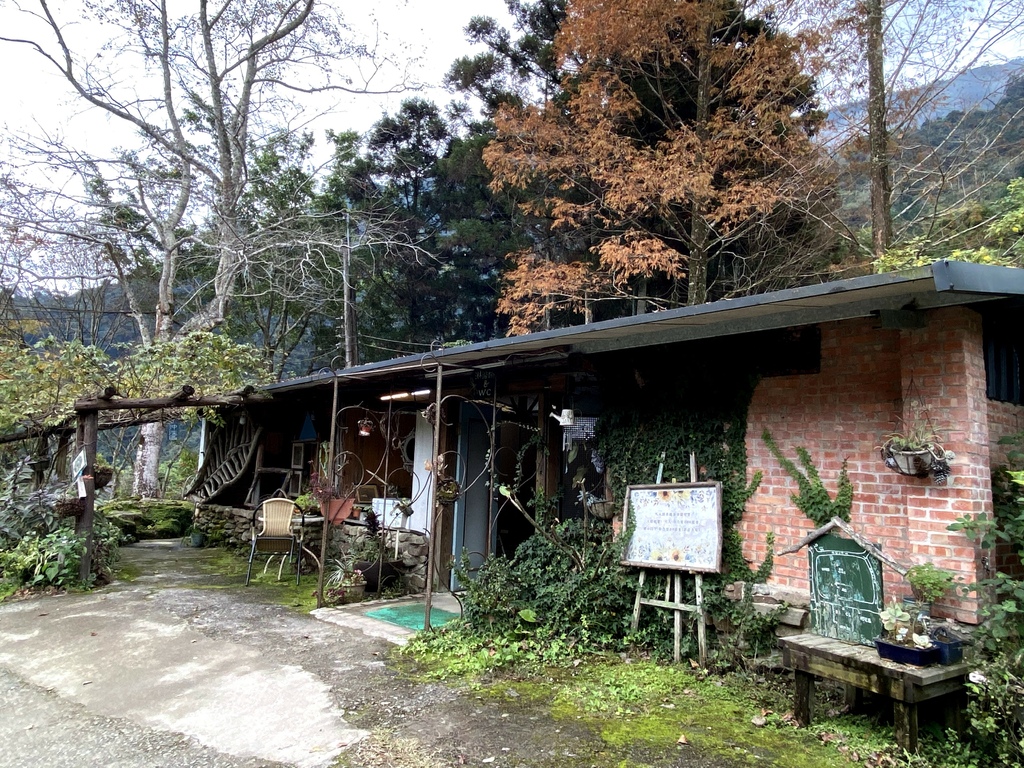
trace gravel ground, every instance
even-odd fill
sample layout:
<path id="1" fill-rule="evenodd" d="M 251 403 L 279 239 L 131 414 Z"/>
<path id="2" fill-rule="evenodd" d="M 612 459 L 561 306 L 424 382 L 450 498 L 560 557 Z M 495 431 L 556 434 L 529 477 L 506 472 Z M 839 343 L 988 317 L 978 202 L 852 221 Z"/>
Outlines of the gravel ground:
<path id="1" fill-rule="evenodd" d="M 124 558 L 142 573 L 131 583 L 117 583 L 92 594 L 39 598 L 0 606 L 0 766 L 59 768 L 63 766 L 211 766 L 342 765 L 363 768 L 481 765 L 500 767 L 581 766 L 630 765 L 730 768 L 734 763 L 690 749 L 669 754 L 609 754 L 607 745 L 589 728 L 553 719 L 547 712 L 512 698 L 502 702 L 443 684 L 412 682 L 385 663 L 393 645 L 384 639 L 259 601 L 259 592 L 204 572 L 201 566 L 210 556 L 206 551 L 149 545 L 124 548 Z M 324 752 L 310 746 L 299 761 L 276 762 L 266 757 L 267 728 L 230 727 L 248 735 L 252 744 L 207 735 L 206 721 L 193 728 L 178 709 L 200 706 L 190 688 L 167 698 L 166 714 L 131 705 L 131 697 L 165 683 L 168 675 L 154 674 L 145 662 L 146 654 L 159 656 L 171 636 L 198 649 L 196 664 L 215 654 L 244 661 L 247 685 L 271 685 L 281 674 L 300 681 L 297 686 L 273 690 L 295 710 L 280 727 L 312 718 L 330 716 L 345 735 Z M 96 640 L 116 667 L 117 676 L 94 670 L 98 684 L 110 679 L 109 693 L 86 695 L 72 665 L 81 654 L 67 650 L 56 636 L 48 651 L 38 649 L 43 640 L 30 638 L 35 626 L 75 625 L 85 616 L 96 622 L 102 613 L 124 626 L 150 626 L 128 646 L 104 638 L 104 629 Z M 248 718 L 251 695 L 242 693 L 204 719 Z"/>

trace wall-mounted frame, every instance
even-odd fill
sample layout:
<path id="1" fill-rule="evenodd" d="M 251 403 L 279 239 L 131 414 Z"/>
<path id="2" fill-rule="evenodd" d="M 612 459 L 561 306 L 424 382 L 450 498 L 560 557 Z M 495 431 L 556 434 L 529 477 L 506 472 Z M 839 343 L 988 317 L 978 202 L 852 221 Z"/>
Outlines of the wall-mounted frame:
<path id="1" fill-rule="evenodd" d="M 632 534 L 623 555 L 623 564 L 643 568 L 680 570 L 694 572 L 720 573 L 721 569 L 722 539 L 722 487 L 718 482 L 628 486 L 624 525 Z"/>
<path id="2" fill-rule="evenodd" d="M 300 470 L 304 469 L 305 464 L 304 460 L 305 448 L 305 444 L 300 442 L 292 442 L 291 459 L 290 468 Z"/>

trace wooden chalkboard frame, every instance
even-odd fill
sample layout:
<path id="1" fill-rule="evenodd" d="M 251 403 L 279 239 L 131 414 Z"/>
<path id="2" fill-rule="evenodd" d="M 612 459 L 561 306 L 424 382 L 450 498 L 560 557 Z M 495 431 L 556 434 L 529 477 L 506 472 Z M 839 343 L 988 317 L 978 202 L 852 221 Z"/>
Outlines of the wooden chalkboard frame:
<path id="1" fill-rule="evenodd" d="M 631 517 L 635 519 L 636 526 L 624 550 L 622 564 L 641 568 L 675 570 L 697 573 L 720 573 L 722 568 L 722 487 L 720 482 L 699 482 L 628 486 L 623 522 L 625 530 L 630 530 Z M 707 517 L 701 520 L 705 525 L 705 532 L 711 534 L 711 552 L 693 553 L 693 557 L 688 557 L 686 542 L 681 539 L 666 538 L 660 546 L 658 553 L 643 553 L 636 550 L 646 548 L 646 543 L 636 541 L 643 538 L 651 521 L 643 518 L 634 509 L 635 503 L 644 500 L 646 504 L 664 508 L 661 512 L 678 517 L 685 514 L 685 510 L 679 509 L 685 491 L 706 490 L 711 491 L 714 519 Z M 650 498 L 652 493 L 657 495 L 655 499 Z"/>

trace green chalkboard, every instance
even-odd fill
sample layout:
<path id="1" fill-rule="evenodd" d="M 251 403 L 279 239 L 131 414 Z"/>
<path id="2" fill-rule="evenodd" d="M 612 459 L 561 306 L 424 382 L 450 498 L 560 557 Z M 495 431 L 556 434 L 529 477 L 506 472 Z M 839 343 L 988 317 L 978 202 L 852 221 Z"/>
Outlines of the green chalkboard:
<path id="1" fill-rule="evenodd" d="M 873 640 L 882 632 L 878 611 L 883 607 L 883 596 L 881 563 L 856 542 L 831 534 L 825 534 L 810 545 L 811 627 L 818 634 L 843 641 L 873 646 Z"/>

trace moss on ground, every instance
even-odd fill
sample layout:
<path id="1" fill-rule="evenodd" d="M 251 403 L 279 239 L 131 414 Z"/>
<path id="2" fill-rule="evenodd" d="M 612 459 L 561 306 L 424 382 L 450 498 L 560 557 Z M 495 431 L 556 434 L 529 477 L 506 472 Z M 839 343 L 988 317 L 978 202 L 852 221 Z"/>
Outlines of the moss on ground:
<path id="1" fill-rule="evenodd" d="M 127 498 L 108 501 L 99 505 L 100 511 L 116 526 L 120 529 L 126 542 L 154 539 L 175 538 L 182 537 L 192 524 L 194 505 L 186 501 Z"/>
<path id="2" fill-rule="evenodd" d="M 624 662 L 592 659 L 566 668 L 547 669 L 543 674 L 524 679 L 473 677 L 467 682 L 478 695 L 500 702 L 503 709 L 521 707 L 546 709 L 557 721 L 599 733 L 603 747 L 587 757 L 587 764 L 608 768 L 616 766 L 663 766 L 675 762 L 687 749 L 715 755 L 734 765 L 771 765 L 777 768 L 829 768 L 849 765 L 847 759 L 812 731 L 797 728 L 770 713 L 762 727 L 752 724 L 755 717 L 763 716 L 763 692 L 752 679 L 711 677 L 697 670 L 647 661 Z M 438 670 L 415 665 L 415 674 L 436 678 Z M 408 672 L 407 658 L 399 657 Z"/>
<path id="3" fill-rule="evenodd" d="M 296 586 L 294 572 L 290 566 L 286 566 L 281 580 L 277 579 L 277 561 L 263 573 L 263 568 L 266 562 L 265 556 L 260 556 L 254 561 L 250 584 L 247 589 L 255 600 L 281 605 L 302 612 L 307 613 L 317 608 L 316 601 L 317 573 L 302 573 L 300 586 Z M 237 579 L 237 585 L 243 584 L 248 560 L 248 553 L 244 557 L 225 549 L 218 549 L 215 554 L 206 558 L 200 567 L 205 573 L 216 574 L 233 581 Z M 225 588 L 212 586 L 204 588 Z"/>
<path id="4" fill-rule="evenodd" d="M 133 563 L 127 563 L 122 560 L 118 562 L 114 575 L 114 578 L 119 581 L 132 582 L 139 578 L 142 572 L 141 568 L 137 565 Z"/>
<path id="5" fill-rule="evenodd" d="M 19 587 L 13 580 L 0 579 L 0 603 L 16 592 Z"/>

